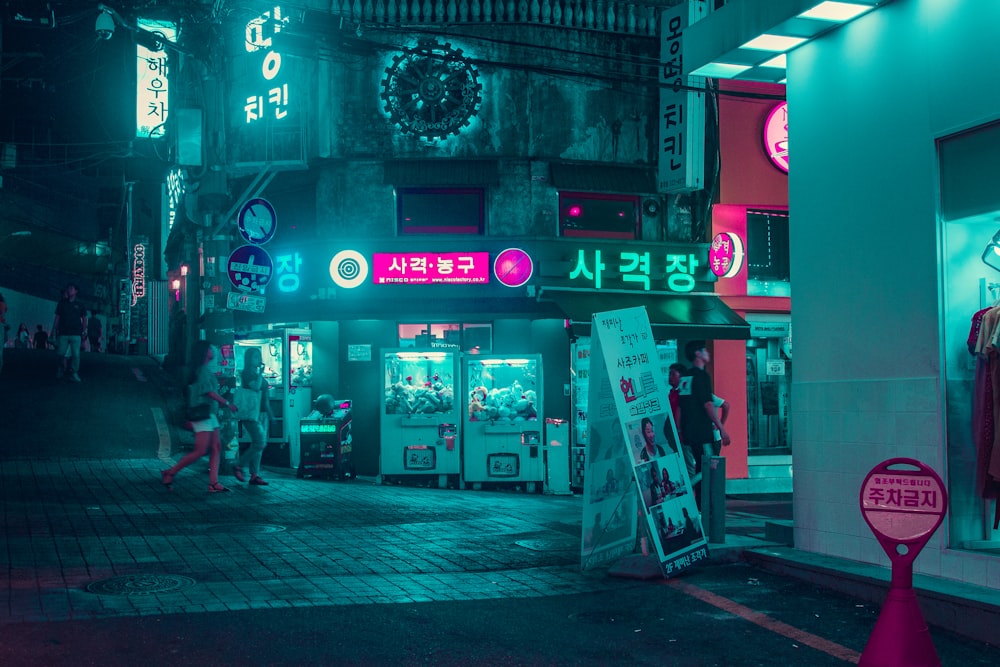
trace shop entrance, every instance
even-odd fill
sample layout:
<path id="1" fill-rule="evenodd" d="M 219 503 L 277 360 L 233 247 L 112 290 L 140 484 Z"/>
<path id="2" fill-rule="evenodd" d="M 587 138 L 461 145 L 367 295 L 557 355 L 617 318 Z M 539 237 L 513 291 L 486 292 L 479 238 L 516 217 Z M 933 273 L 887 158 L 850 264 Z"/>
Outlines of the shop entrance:
<path id="1" fill-rule="evenodd" d="M 789 425 L 791 385 L 792 377 L 790 320 L 785 316 L 780 319 L 764 321 L 754 321 L 747 317 L 751 327 L 751 338 L 747 341 L 746 358 L 748 454 L 791 454 L 791 442 Z"/>

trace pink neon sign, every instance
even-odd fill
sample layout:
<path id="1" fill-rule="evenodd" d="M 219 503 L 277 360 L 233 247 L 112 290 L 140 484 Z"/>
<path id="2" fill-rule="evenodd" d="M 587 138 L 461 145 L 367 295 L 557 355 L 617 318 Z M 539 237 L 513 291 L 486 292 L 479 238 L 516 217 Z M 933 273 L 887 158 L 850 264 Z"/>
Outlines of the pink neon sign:
<path id="1" fill-rule="evenodd" d="M 788 113 L 787 102 L 782 102 L 772 109 L 765 122 L 763 136 L 765 148 L 770 159 L 774 165 L 785 173 L 789 171 L 788 136 Z"/>
<path id="2" fill-rule="evenodd" d="M 735 234 L 727 232 L 721 232 L 714 237 L 709 253 L 709 260 L 712 273 L 723 278 L 731 278 L 738 274 L 743 266 L 745 254 L 742 240 Z"/>
<path id="3" fill-rule="evenodd" d="M 374 284 L 484 284 L 489 282 L 490 264 L 488 252 L 470 252 L 467 253 L 373 253 L 372 270 Z"/>

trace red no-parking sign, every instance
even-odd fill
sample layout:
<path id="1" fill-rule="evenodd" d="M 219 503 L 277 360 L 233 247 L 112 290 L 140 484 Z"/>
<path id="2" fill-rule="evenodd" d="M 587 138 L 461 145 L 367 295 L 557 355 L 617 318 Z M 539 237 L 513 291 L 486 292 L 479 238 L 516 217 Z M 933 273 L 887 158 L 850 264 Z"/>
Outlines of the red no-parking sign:
<path id="1" fill-rule="evenodd" d="M 892 563 L 892 575 L 889 593 L 859 662 L 859 667 L 940 667 L 940 662 L 922 615 L 912 585 L 913 561 L 943 520 L 948 506 L 944 483 L 934 470 L 917 460 L 906 458 L 893 458 L 878 464 L 868 473 L 861 487 L 860 503 L 863 516 Z"/>

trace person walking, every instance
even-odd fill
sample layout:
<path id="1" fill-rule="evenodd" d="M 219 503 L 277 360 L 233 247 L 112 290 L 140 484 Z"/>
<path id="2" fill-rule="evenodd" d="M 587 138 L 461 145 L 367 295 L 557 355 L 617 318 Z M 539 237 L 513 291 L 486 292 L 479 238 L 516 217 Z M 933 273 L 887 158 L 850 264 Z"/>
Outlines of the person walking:
<path id="1" fill-rule="evenodd" d="M 30 347 L 30 334 L 26 324 L 22 323 L 19 327 L 16 335 L 15 344 L 16 348 L 26 349 Z"/>
<path id="2" fill-rule="evenodd" d="M 57 352 L 60 364 L 57 370 L 57 378 L 62 378 L 67 370 L 71 371 L 70 379 L 74 382 L 80 382 L 79 372 L 81 343 L 85 330 L 86 311 L 77 300 L 78 289 L 77 285 L 70 283 L 65 287 L 62 298 L 57 305 L 53 325 L 51 331 L 57 338 Z"/>
<path id="3" fill-rule="evenodd" d="M 194 449 L 183 457 L 175 465 L 161 473 L 161 483 L 171 490 L 173 480 L 177 473 L 209 453 L 209 482 L 208 491 L 212 493 L 227 492 L 228 488 L 219 483 L 218 479 L 221 451 L 221 445 L 219 431 L 220 422 L 217 413 L 217 407 L 222 406 L 234 412 L 238 409 L 219 394 L 219 381 L 208 364 L 215 358 L 214 347 L 206 340 L 198 340 L 192 346 L 186 381 L 188 392 L 188 408 L 207 403 L 210 407 L 208 418 L 201 420 L 193 421 L 192 425 L 195 435 Z"/>
<path id="4" fill-rule="evenodd" d="M 270 484 L 259 476 L 262 454 L 266 446 L 269 423 L 274 417 L 269 398 L 269 385 L 263 375 L 264 365 L 260 348 L 250 346 L 244 354 L 244 366 L 240 376 L 241 387 L 259 393 L 260 409 L 257 419 L 247 419 L 239 421 L 250 437 L 250 446 L 242 453 L 233 469 L 233 475 L 240 482 L 247 482 L 244 467 L 250 472 L 249 485 L 264 486 Z"/>
<path id="5" fill-rule="evenodd" d="M 87 335 L 90 352 L 101 352 L 102 324 L 95 311 L 91 309 L 90 314 L 87 320 Z"/>
<path id="6" fill-rule="evenodd" d="M 49 343 L 49 338 L 48 334 L 44 329 L 42 324 L 37 324 L 35 333 L 33 339 L 34 348 L 43 350 L 48 349 Z"/>
<path id="7" fill-rule="evenodd" d="M 704 369 L 711 359 L 704 340 L 688 341 L 685 350 L 686 356 L 692 365 L 681 378 L 678 388 L 681 417 L 681 436 L 682 446 L 689 450 L 685 456 L 692 485 L 697 487 L 701 479 L 701 460 L 704 455 L 712 456 L 714 452 L 713 446 L 714 438 L 713 426 L 719 433 L 721 446 L 728 446 L 731 440 L 719 416 L 713 397 L 712 379 Z"/>

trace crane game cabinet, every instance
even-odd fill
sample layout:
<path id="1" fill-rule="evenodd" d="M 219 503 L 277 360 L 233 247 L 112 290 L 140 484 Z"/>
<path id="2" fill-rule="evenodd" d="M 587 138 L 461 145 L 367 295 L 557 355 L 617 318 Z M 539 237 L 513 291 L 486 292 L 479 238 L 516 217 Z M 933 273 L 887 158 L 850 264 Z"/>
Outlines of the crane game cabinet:
<path id="1" fill-rule="evenodd" d="M 380 429 L 380 472 L 383 483 L 410 481 L 417 483 L 436 483 L 440 488 L 457 487 L 461 484 L 461 453 L 460 449 L 461 401 L 455 401 L 460 353 L 456 350 L 418 350 L 409 348 L 400 350 L 382 350 L 384 384 Z"/>
<path id="2" fill-rule="evenodd" d="M 485 482 L 497 485 L 522 487 L 529 492 L 538 491 L 545 478 L 543 458 L 542 423 L 542 361 L 540 355 L 495 356 L 467 355 L 464 361 L 467 396 L 467 409 L 465 417 L 463 478 L 466 485 L 479 489 Z"/>

